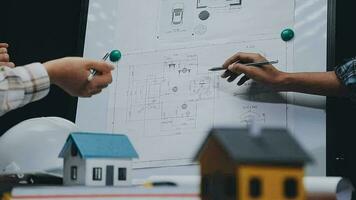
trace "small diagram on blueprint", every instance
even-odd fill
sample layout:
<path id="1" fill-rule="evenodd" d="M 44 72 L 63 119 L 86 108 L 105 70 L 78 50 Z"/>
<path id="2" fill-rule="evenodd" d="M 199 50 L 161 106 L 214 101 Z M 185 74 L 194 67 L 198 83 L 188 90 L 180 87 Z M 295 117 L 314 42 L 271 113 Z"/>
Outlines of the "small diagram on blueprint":
<path id="1" fill-rule="evenodd" d="M 194 19 L 194 8 L 192 1 L 176 0 L 161 0 L 161 2 L 159 18 L 157 39 L 161 40 L 174 39 L 184 39 L 191 38 L 193 33 Z"/>
<path id="2" fill-rule="evenodd" d="M 248 124 L 255 123 L 264 124 L 266 121 L 266 114 L 263 112 L 259 111 L 258 106 L 256 105 L 246 105 L 248 106 L 243 106 L 243 111 L 240 115 L 240 122 L 243 124 L 250 125 Z"/>
<path id="3" fill-rule="evenodd" d="M 198 38 L 205 35 L 209 32 L 210 28 L 218 24 L 225 24 L 225 20 L 231 18 L 235 18 L 238 13 L 234 12 L 240 10 L 242 6 L 242 0 L 160 0 L 161 4 L 160 5 L 159 18 L 157 26 L 157 39 L 161 41 L 176 41 L 174 42 L 188 41 L 194 39 L 200 39 Z M 225 29 L 220 31 L 228 31 L 229 27 L 225 27 Z"/>

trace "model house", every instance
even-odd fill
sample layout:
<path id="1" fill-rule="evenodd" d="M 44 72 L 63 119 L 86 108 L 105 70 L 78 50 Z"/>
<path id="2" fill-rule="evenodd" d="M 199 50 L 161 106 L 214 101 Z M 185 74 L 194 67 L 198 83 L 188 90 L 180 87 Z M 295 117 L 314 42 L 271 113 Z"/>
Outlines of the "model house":
<path id="1" fill-rule="evenodd" d="M 307 154 L 291 135 L 285 129 L 264 129 L 256 133 L 251 134 L 250 129 L 213 129 L 210 133 L 198 152 L 195 158 L 200 162 L 201 170 L 201 196 L 203 200 L 211 199 L 246 200 L 261 200 L 282 199 L 305 200 L 305 195 L 303 181 L 304 171 L 303 167 L 306 162 L 311 160 Z"/>
<path id="2" fill-rule="evenodd" d="M 77 132 L 70 134 L 65 144 L 60 153 L 59 157 L 63 158 L 64 162 L 63 171 L 63 181 L 64 185 L 76 185 L 99 186 L 125 186 L 131 184 L 132 170 L 132 159 L 138 158 L 138 155 L 127 136 L 118 134 L 87 133 L 83 132 Z"/>

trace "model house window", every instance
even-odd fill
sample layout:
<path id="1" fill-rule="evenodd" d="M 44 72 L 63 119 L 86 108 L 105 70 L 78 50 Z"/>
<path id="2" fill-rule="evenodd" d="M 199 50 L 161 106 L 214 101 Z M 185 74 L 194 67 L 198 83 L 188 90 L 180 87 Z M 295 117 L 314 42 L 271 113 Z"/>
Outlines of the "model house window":
<path id="1" fill-rule="evenodd" d="M 71 166 L 70 174 L 71 180 L 77 180 L 77 166 Z"/>
<path id="2" fill-rule="evenodd" d="M 124 181 L 128 178 L 126 177 L 127 175 L 127 169 L 125 168 L 118 168 L 118 180 L 120 181 Z"/>
<path id="3" fill-rule="evenodd" d="M 98 167 L 94 167 L 96 168 L 93 168 L 93 174 L 92 178 L 94 181 L 98 181 L 102 180 L 102 168 Z"/>
<path id="4" fill-rule="evenodd" d="M 73 144 L 72 143 L 71 150 L 71 155 L 74 156 L 72 157 L 77 156 L 78 151 L 77 147 Z"/>
<path id="5" fill-rule="evenodd" d="M 203 196 L 208 196 L 209 193 L 211 189 L 211 180 L 210 176 L 206 175 L 205 174 L 202 178 L 201 185 L 201 191 Z"/>
<path id="6" fill-rule="evenodd" d="M 209 188 L 209 176 L 205 175 L 202 177 L 201 184 L 201 192 L 203 196 L 206 196 L 208 194 Z"/>
<path id="7" fill-rule="evenodd" d="M 261 196 L 262 186 L 261 179 L 256 177 L 254 177 L 250 179 L 249 184 L 249 188 L 250 192 L 249 190 L 250 197 L 255 198 L 257 198 Z"/>
<path id="8" fill-rule="evenodd" d="M 298 195 L 298 183 L 296 179 L 294 178 L 287 178 L 286 180 L 285 178 L 284 185 L 284 196 L 290 199 L 292 198 L 296 198 Z"/>

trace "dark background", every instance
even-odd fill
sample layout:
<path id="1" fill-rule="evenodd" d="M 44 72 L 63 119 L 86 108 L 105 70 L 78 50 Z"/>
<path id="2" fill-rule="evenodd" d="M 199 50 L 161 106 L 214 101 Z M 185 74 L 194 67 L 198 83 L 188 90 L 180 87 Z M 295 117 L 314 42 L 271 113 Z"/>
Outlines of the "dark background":
<path id="1" fill-rule="evenodd" d="M 328 98 L 326 110 L 327 116 L 327 175 L 332 176 L 343 176 L 351 178 L 355 186 L 356 184 L 356 104 L 347 99 L 337 98 Z M 328 0 L 330 5 L 335 9 L 329 9 L 328 53 L 328 70 L 332 70 L 335 66 L 340 64 L 351 58 L 356 57 L 356 30 L 354 25 L 356 17 L 355 15 L 356 1 L 354 0 L 346 0 L 340 1 L 332 0 Z M 353 199 L 356 199 L 355 192 Z"/>
<path id="2" fill-rule="evenodd" d="M 0 7 L 0 12 L 3 17 L 0 21 L 1 22 L 0 31 L 0 41 L 6 42 L 10 44 L 9 52 L 11 60 L 17 65 L 22 65 L 34 62 L 42 62 L 66 56 L 82 56 L 85 32 L 87 4 L 88 0 L 62 0 L 58 1 L 44 0 L 33 0 L 29 1 L 17 0 L 1 0 Z M 43 99 L 21 108 L 8 113 L 0 118 L 0 135 L 14 125 L 26 119 L 45 116 L 59 116 L 74 121 L 75 119 L 77 99 L 68 95 L 56 86 L 52 86 L 49 95 Z"/>
<path id="3" fill-rule="evenodd" d="M 88 0 L 62 0 L 58 1 L 38 0 L 27 1 L 21 0 L 0 0 L 1 12 L 0 41 L 8 42 L 11 46 L 9 52 L 12 61 L 18 65 L 22 65 L 34 62 L 41 62 L 66 56 L 82 56 L 83 50 Z M 347 99 L 335 98 L 328 98 L 327 103 L 327 175 L 348 176 L 356 183 L 356 127 L 356 105 Z M 328 57 L 328 70 L 332 70 L 337 65 L 343 63 L 347 59 L 356 56 L 356 45 L 355 14 L 356 0 L 328 0 L 329 4 Z M 57 87 L 52 86 L 50 94 L 42 100 L 8 113 L 0 118 L 0 135 L 14 125 L 28 118 L 44 116 L 59 116 L 74 121 L 76 110 L 77 99 L 69 96 Z"/>

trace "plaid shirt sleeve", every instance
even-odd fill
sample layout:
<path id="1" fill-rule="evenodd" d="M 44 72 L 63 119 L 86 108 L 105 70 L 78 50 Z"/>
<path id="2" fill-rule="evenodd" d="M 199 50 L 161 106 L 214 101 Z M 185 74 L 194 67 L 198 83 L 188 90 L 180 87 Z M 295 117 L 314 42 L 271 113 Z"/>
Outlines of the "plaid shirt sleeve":
<path id="1" fill-rule="evenodd" d="M 31 102 L 36 101 L 42 98 L 48 94 L 50 86 L 50 82 L 49 77 L 46 70 L 42 64 L 38 63 L 34 63 L 21 67 L 12 68 L 6 67 L 0 67 L 0 116 L 11 110 L 21 107 Z"/>
<path id="2" fill-rule="evenodd" d="M 354 59 L 352 60 L 347 62 L 346 64 L 336 67 L 335 72 L 337 76 L 342 82 L 349 90 L 350 92 L 349 96 L 351 100 L 356 101 L 356 59 Z"/>

